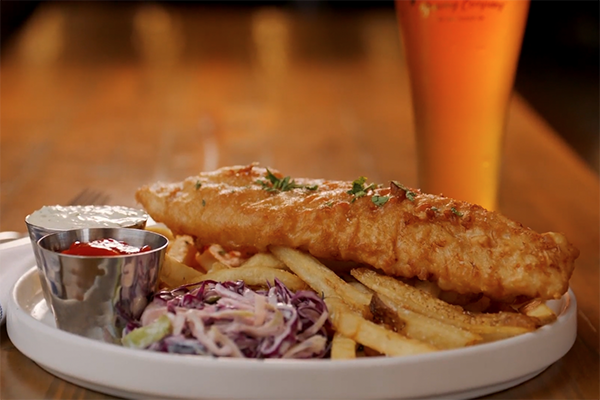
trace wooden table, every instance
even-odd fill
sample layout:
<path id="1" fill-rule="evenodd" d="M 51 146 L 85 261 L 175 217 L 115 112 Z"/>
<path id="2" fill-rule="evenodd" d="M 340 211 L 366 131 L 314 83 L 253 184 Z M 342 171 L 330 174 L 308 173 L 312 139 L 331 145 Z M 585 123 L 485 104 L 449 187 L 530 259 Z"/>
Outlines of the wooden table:
<path id="1" fill-rule="evenodd" d="M 145 3 L 74 2 L 70 3 L 43 3 L 3 55 L 1 66 L 1 230 L 25 230 L 24 216 L 45 204 L 65 203 L 83 188 L 101 189 L 110 196 L 112 204 L 135 206 L 133 194 L 137 186 L 158 180 L 178 180 L 203 170 L 255 161 L 276 167 L 288 175 L 352 180 L 361 175 L 378 182 L 394 179 L 416 186 L 416 167 L 408 78 L 393 12 L 385 10 L 333 14 L 319 11 L 301 1 L 298 9 L 252 8 L 153 5 Z M 567 355 L 533 380 L 488 398 L 598 399 L 599 253 L 599 177 L 583 164 L 521 97 L 515 96 L 511 103 L 500 198 L 501 212 L 539 231 L 563 231 L 581 251 L 571 285 L 579 302 L 577 342 Z M 10 341 L 2 327 L 0 398 L 70 399 L 111 397 L 77 387 L 49 374 L 21 354 Z"/>

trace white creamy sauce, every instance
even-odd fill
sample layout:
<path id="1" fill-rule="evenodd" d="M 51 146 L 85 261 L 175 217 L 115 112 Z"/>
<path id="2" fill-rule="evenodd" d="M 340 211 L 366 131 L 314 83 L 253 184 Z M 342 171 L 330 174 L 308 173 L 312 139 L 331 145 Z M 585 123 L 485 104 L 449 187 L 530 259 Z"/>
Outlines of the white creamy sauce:
<path id="1" fill-rule="evenodd" d="M 95 206 L 91 205 L 85 206 L 56 206 L 45 206 L 26 217 L 26 221 L 30 224 L 48 229 L 63 230 L 82 228 L 98 228 L 105 227 L 109 228 L 120 227 L 132 227 L 148 219 L 148 215 L 142 210 L 120 206 Z"/>

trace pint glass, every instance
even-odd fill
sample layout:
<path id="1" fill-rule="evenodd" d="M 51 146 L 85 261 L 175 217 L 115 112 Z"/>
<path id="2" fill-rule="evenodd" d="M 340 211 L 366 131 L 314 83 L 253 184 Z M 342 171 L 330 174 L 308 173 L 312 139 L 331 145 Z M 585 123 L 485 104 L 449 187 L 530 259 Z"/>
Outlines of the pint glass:
<path id="1" fill-rule="evenodd" d="M 444 195 L 477 204 L 491 210 L 497 209 L 497 197 L 503 138 L 508 105 L 511 94 L 529 7 L 529 0 L 396 0 L 396 8 L 409 70 L 414 111 L 418 158 L 419 186 L 425 192 Z"/>

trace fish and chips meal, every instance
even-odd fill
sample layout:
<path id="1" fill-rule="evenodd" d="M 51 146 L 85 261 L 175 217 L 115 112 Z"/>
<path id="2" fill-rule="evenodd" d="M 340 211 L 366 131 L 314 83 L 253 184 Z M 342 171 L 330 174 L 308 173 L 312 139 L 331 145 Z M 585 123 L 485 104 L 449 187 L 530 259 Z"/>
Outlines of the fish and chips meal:
<path id="1" fill-rule="evenodd" d="M 479 206 L 438 195 L 427 194 L 392 180 L 388 185 L 370 184 L 364 176 L 352 182 L 292 178 L 272 169 L 253 164 L 204 172 L 176 183 L 157 183 L 139 188 L 135 198 L 158 225 L 146 227 L 168 236 L 170 243 L 160 276 L 160 289 L 139 320 L 130 322 L 122 342 L 125 346 L 175 353 L 257 358 L 316 358 L 349 359 L 366 356 L 401 356 L 472 346 L 531 332 L 555 321 L 557 316 L 545 301 L 561 298 L 567 291 L 579 251 L 560 233 L 549 232 L 540 234 L 496 212 L 488 211 Z"/>

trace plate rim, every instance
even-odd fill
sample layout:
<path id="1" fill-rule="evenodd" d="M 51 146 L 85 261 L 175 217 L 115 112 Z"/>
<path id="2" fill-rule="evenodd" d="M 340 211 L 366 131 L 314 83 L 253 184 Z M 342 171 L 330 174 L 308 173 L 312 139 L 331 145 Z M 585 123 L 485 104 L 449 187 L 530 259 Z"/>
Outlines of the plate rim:
<path id="1" fill-rule="evenodd" d="M 428 364 L 443 369 L 443 365 L 451 365 L 454 360 L 469 360 L 476 365 L 477 358 L 488 356 L 503 350 L 526 346 L 531 342 L 551 339 L 559 345 L 544 361 L 529 367 L 526 371 L 514 369 L 500 378 L 478 379 L 479 384 L 471 382 L 454 385 L 445 384 L 444 388 L 427 388 L 423 390 L 406 390 L 402 393 L 392 393 L 394 384 L 388 384 L 386 390 L 376 389 L 373 393 L 377 397 L 370 397 L 368 391 L 347 390 L 342 397 L 342 391 L 325 390 L 322 397 L 313 390 L 299 390 L 300 398 L 349 398 L 379 398 L 378 394 L 403 398 L 409 398 L 467 392 L 479 389 L 480 396 L 485 387 L 509 383 L 529 374 L 533 377 L 563 356 L 574 344 L 576 333 L 576 299 L 571 289 L 562 298 L 563 306 L 556 322 L 533 332 L 495 342 L 460 349 L 444 350 L 427 354 L 399 357 L 362 358 L 353 360 L 258 360 L 219 358 L 190 355 L 175 355 L 125 348 L 64 332 L 41 321 L 22 308 L 18 294 L 21 289 L 37 276 L 35 265 L 16 282 L 10 296 L 7 325 L 9 335 L 15 346 L 27 356 L 45 368 L 71 378 L 85 381 L 87 372 L 75 370 L 46 359 L 23 335 L 16 335 L 20 327 L 27 326 L 29 332 L 53 341 L 55 347 L 60 344 L 69 348 L 105 357 L 109 355 L 143 368 L 143 363 L 173 368 L 185 374 L 186 368 L 210 370 L 213 374 L 226 373 L 260 375 L 255 372 L 270 374 L 289 381 L 292 374 L 302 374 L 314 378 L 321 374 L 327 374 L 338 379 L 348 374 L 360 376 L 376 370 L 384 375 L 404 370 L 421 369 Z M 248 398 L 249 392 L 239 393 L 232 387 L 221 390 L 209 390 L 211 398 Z M 142 390 L 117 379 L 117 389 L 127 393 L 152 394 Z M 94 385 L 108 389 L 114 388 L 116 380 L 106 376 Z M 186 398 L 188 391 L 176 388 L 158 394 Z M 284 391 L 273 390 L 274 397 L 264 393 L 259 397 L 266 398 L 280 398 Z M 558 341 L 552 336 L 558 327 L 565 337 Z M 37 294 L 41 295 L 38 278 Z M 517 382 L 504 388 L 522 383 Z M 344 380 L 345 385 L 352 380 Z"/>

